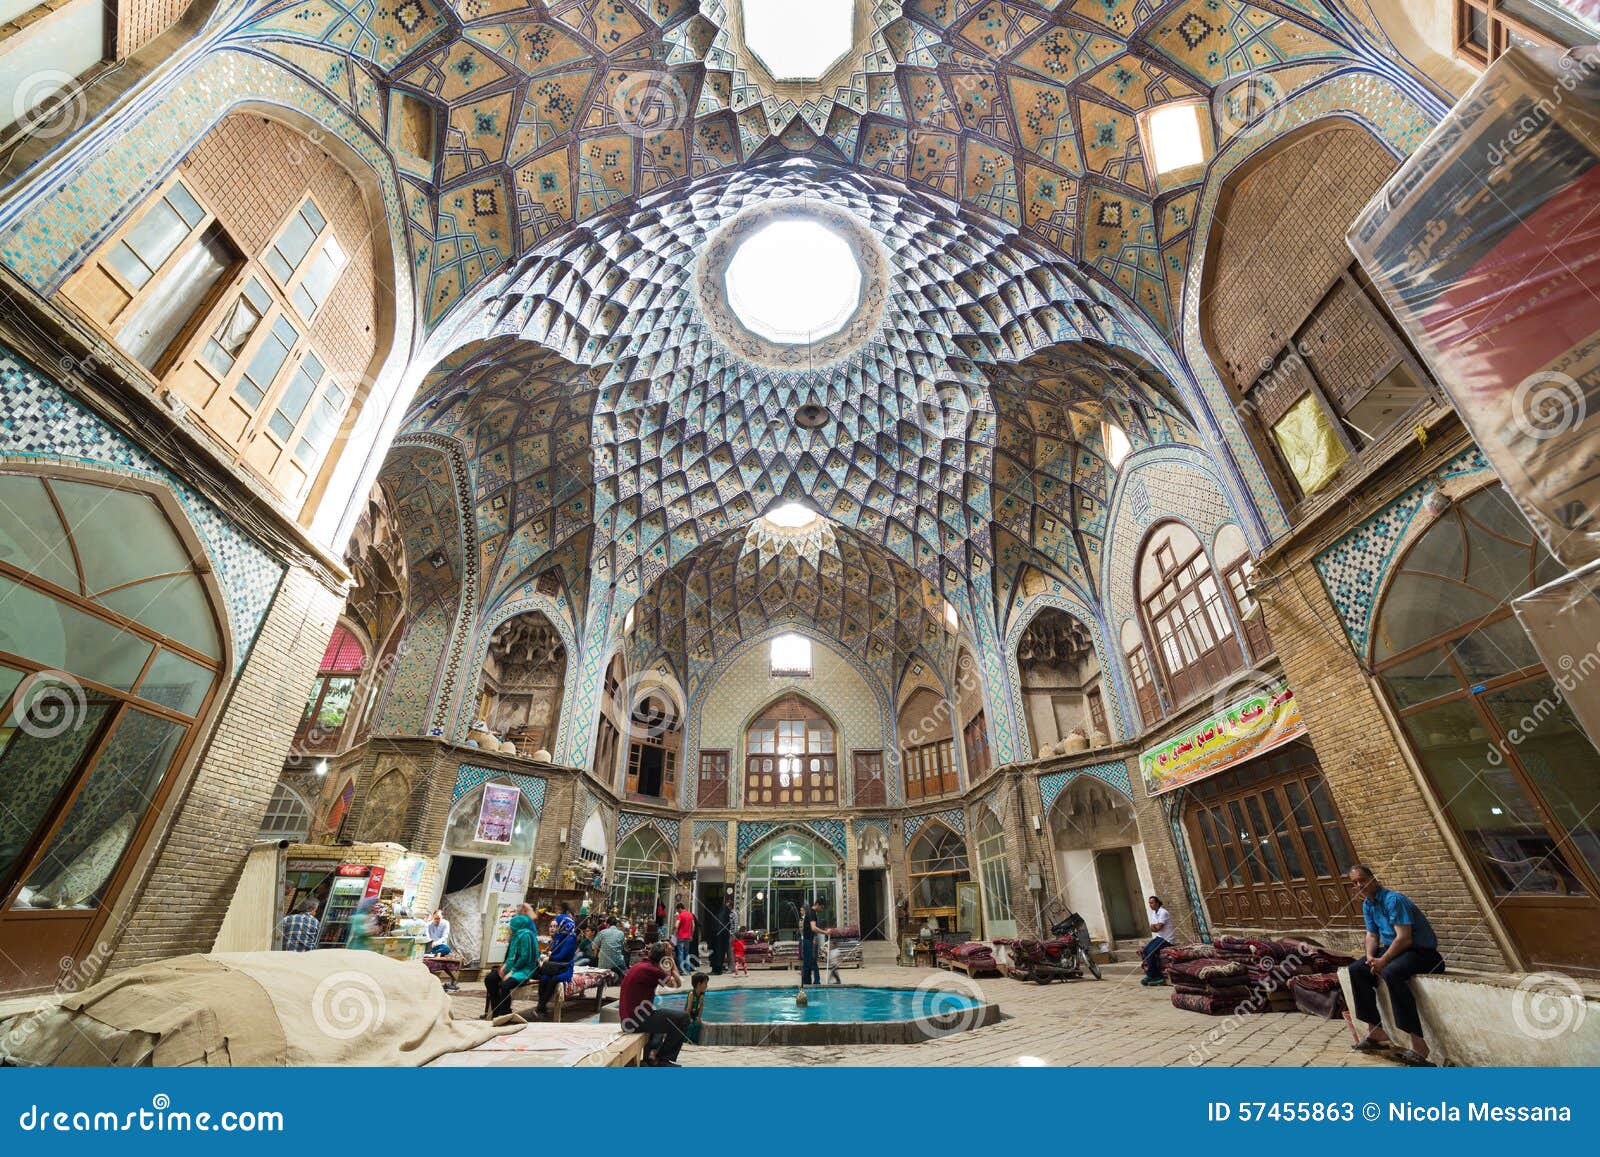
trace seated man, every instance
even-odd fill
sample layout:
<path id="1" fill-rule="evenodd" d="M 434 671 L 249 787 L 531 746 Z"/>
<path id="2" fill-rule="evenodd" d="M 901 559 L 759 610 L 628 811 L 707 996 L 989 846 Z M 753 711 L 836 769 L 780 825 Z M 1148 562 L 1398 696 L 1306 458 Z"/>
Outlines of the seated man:
<path id="1" fill-rule="evenodd" d="M 1370 1026 L 1367 1036 L 1352 1047 L 1358 1051 L 1375 1051 L 1389 1047 L 1390 1037 L 1382 1024 L 1377 999 L 1377 984 L 1381 978 L 1388 988 L 1395 1029 L 1410 1036 L 1411 1047 L 1396 1054 L 1399 1060 L 1410 1065 L 1432 1067 L 1409 980 L 1419 974 L 1444 972 L 1444 962 L 1438 951 L 1438 941 L 1426 917 L 1406 896 L 1383 887 L 1366 864 L 1352 865 L 1348 874 L 1351 886 L 1361 895 L 1365 935 L 1365 958 L 1349 966 L 1355 1017 Z"/>
<path id="2" fill-rule="evenodd" d="M 677 1067 L 676 1057 L 688 1038 L 690 1017 L 683 1009 L 668 1009 L 657 1006 L 655 998 L 658 985 L 676 989 L 682 983 L 668 945 L 658 943 L 650 947 L 648 959 L 632 966 L 622 980 L 619 1002 L 619 1019 L 624 1031 L 644 1033 L 648 1035 L 662 1034 L 662 1042 L 652 1058 L 647 1058 L 645 1063 L 659 1067 Z"/>

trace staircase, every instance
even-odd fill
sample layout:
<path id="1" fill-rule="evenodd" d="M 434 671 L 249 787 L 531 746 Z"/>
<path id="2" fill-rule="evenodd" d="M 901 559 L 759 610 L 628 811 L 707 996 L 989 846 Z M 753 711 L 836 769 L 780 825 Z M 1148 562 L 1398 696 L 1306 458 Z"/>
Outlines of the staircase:
<path id="1" fill-rule="evenodd" d="M 861 941 L 862 967 L 890 967 L 897 964 L 899 956 L 897 945 L 890 941 Z"/>

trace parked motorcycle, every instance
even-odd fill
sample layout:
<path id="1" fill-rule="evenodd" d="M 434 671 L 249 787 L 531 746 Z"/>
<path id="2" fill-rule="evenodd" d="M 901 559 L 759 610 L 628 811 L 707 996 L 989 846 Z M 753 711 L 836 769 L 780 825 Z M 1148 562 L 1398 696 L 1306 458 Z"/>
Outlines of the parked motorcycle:
<path id="1" fill-rule="evenodd" d="M 1012 978 L 1044 985 L 1056 980 L 1080 979 L 1086 970 L 1096 981 L 1103 977 L 1092 955 L 1092 946 L 1085 921 L 1077 913 L 1069 913 L 1064 919 L 1051 926 L 1051 939 L 1043 941 L 1018 939 L 1011 944 L 1012 959 L 1006 973 Z"/>

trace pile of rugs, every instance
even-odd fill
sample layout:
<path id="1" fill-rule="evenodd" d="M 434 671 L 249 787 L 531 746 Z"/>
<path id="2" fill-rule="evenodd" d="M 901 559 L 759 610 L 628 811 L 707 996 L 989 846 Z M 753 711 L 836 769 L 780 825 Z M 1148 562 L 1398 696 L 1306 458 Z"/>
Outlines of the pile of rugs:
<path id="1" fill-rule="evenodd" d="M 745 942 L 745 956 L 747 965 L 764 967 L 771 964 L 773 959 L 773 948 L 772 944 L 758 937 L 756 933 L 746 931 L 739 934 L 741 939 Z"/>
<path id="2" fill-rule="evenodd" d="M 1162 964 L 1174 989 L 1171 1000 L 1175 1007 L 1208 1015 L 1300 1010 L 1331 1018 L 1344 1012 L 1336 971 L 1354 960 L 1309 941 L 1222 937 L 1213 944 L 1171 946 L 1162 950 Z"/>
<path id="3" fill-rule="evenodd" d="M 956 945 L 938 944 L 934 951 L 937 958 L 950 960 L 963 966 L 969 973 L 992 972 L 999 972 L 999 967 L 991 945 L 981 941 L 969 941 Z"/>

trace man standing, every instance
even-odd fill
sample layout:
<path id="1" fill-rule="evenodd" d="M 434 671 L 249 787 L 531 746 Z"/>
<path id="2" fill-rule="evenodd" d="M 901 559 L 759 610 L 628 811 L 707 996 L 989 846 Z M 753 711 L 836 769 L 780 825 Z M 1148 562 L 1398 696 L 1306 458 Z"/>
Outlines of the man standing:
<path id="1" fill-rule="evenodd" d="M 619 981 L 628 970 L 626 946 L 626 937 L 615 916 L 608 916 L 605 921 L 605 927 L 597 936 L 595 942 L 596 961 L 599 967 L 606 969 L 615 975 Z"/>
<path id="2" fill-rule="evenodd" d="M 1151 895 L 1148 899 L 1148 906 L 1152 914 L 1150 925 L 1152 938 L 1140 952 L 1145 973 L 1140 983 L 1147 986 L 1159 986 L 1165 984 L 1164 970 L 1160 958 L 1160 950 L 1176 943 L 1176 935 L 1173 918 L 1158 896 Z"/>
<path id="3" fill-rule="evenodd" d="M 673 934 L 676 942 L 677 964 L 679 971 L 688 971 L 692 966 L 692 958 L 698 955 L 695 940 L 695 919 L 684 903 L 680 900 L 676 905 Z"/>
<path id="4" fill-rule="evenodd" d="M 1361 897 L 1365 930 L 1365 957 L 1348 967 L 1355 1017 L 1370 1026 L 1367 1036 L 1352 1047 L 1357 1051 L 1376 1051 L 1390 1047 L 1391 1040 L 1381 1021 L 1376 987 L 1381 978 L 1388 989 L 1395 1029 L 1410 1036 L 1411 1047 L 1396 1054 L 1397 1059 L 1412 1066 L 1432 1067 L 1410 983 L 1415 975 L 1445 971 L 1436 936 L 1424 914 L 1406 896 L 1383 887 L 1368 866 L 1357 863 L 1348 872 L 1350 885 Z"/>
<path id="5" fill-rule="evenodd" d="M 619 1002 L 619 1018 L 623 1031 L 663 1035 L 662 1043 L 648 1063 L 657 1067 L 678 1067 L 676 1059 L 683 1044 L 687 1041 L 690 1018 L 686 1010 L 659 1008 L 655 1001 L 658 984 L 672 989 L 680 987 L 681 980 L 666 944 L 657 944 L 650 949 L 649 958 L 630 968 L 622 980 Z"/>
<path id="6" fill-rule="evenodd" d="M 317 949 L 320 933 L 320 924 L 315 915 L 318 906 L 316 898 L 303 899 L 295 912 L 284 917 L 280 923 L 281 940 L 280 947 L 283 951 L 302 952 Z"/>
<path id="7" fill-rule="evenodd" d="M 818 940 L 821 934 L 819 924 L 821 905 L 821 900 L 813 900 L 810 909 L 803 909 L 800 928 L 801 978 L 801 986 L 822 984 L 818 956 Z"/>

